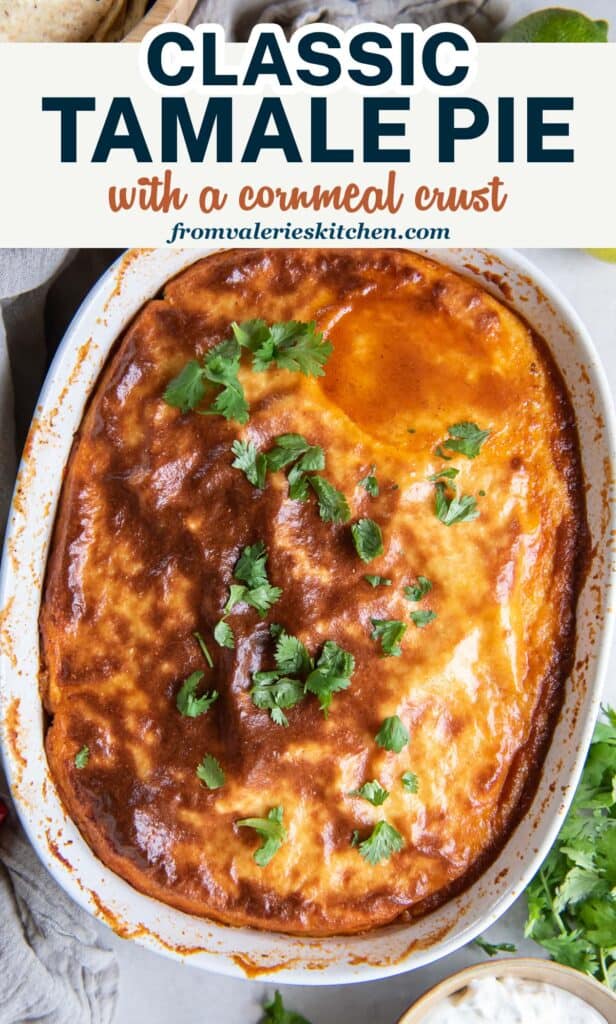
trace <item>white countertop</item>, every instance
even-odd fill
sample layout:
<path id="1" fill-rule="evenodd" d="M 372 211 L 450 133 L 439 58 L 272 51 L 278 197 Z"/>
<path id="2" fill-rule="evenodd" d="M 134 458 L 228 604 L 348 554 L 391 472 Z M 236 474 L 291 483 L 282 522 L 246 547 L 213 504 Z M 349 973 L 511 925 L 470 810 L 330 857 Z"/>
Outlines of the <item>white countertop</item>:
<path id="1" fill-rule="evenodd" d="M 120 995 L 115 1024 L 169 1024 L 257 1024 L 264 997 L 273 994 L 276 984 L 245 981 L 218 976 L 162 957 L 112 934 L 101 924 L 101 931 L 117 952 L 121 970 Z M 333 987 L 281 987 L 287 1006 L 303 1014 L 314 1024 L 393 1024 L 404 1009 L 425 990 L 442 978 L 463 967 L 482 960 L 484 956 L 477 947 L 467 947 L 429 967 L 383 981 Z M 616 265 L 602 263 L 578 250 L 536 250 L 524 250 L 526 256 L 542 269 L 572 302 L 589 329 L 605 365 L 612 388 L 616 391 Z M 540 947 L 521 939 L 525 910 L 523 901 L 519 901 L 487 934 L 494 942 L 513 941 L 521 954 L 541 955 Z M 612 653 L 606 702 L 616 703 L 616 648 Z M 607 5 L 596 0 L 594 7 L 598 9 Z"/>

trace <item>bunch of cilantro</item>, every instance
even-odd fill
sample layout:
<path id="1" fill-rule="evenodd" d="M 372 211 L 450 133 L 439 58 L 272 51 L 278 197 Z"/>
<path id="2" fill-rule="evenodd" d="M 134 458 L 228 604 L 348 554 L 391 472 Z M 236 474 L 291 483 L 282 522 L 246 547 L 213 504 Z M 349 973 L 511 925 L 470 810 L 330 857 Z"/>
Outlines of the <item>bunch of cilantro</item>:
<path id="1" fill-rule="evenodd" d="M 597 724 L 584 770 L 571 807 L 553 848 L 527 890 L 528 910 L 525 934 L 545 948 L 554 960 L 591 975 L 616 992 L 616 709 L 604 708 L 604 719 Z"/>

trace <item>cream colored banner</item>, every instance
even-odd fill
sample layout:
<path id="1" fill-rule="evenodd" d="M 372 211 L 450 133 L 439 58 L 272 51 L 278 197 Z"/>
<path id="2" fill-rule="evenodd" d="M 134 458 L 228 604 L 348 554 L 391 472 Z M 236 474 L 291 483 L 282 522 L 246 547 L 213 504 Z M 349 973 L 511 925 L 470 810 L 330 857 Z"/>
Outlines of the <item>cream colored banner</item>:
<path id="1" fill-rule="evenodd" d="M 161 159 L 163 102 L 178 91 L 151 86 L 142 72 L 137 45 L 0 45 L 0 125 L 3 159 L 0 199 L 0 246 L 18 246 L 291 245 L 398 245 L 411 242 L 440 246 L 616 246 L 616 45 L 479 45 L 474 74 L 450 96 L 475 100 L 475 111 L 455 110 L 453 123 L 458 133 L 481 112 L 488 122 L 481 137 L 457 140 L 453 162 L 443 162 L 448 123 L 447 90 L 365 90 L 365 96 L 407 101 L 409 109 L 368 109 L 358 88 L 303 91 L 295 85 L 280 92 L 273 88 L 243 90 L 238 96 L 219 86 L 211 93 L 188 86 L 181 90 L 196 133 L 211 97 L 226 98 L 202 160 L 191 162 L 180 138 L 177 160 Z M 244 160 L 264 98 L 281 95 L 296 150 L 292 163 L 277 149 L 262 150 L 253 163 Z M 106 161 L 104 125 L 116 98 L 134 110 L 146 149 L 139 163 L 133 148 L 111 150 Z M 544 149 L 572 149 L 572 162 L 540 162 L 537 158 L 537 119 L 562 127 L 542 140 Z M 315 162 L 310 155 L 311 131 L 325 146 L 353 153 L 353 161 Z M 69 159 L 71 115 L 43 107 L 44 96 L 48 107 L 75 97 L 87 108 L 75 112 L 75 160 Z M 574 109 L 537 111 L 539 102 L 571 97 Z M 236 44 L 225 48 L 228 63 L 238 65 L 244 48 Z M 379 129 L 382 157 L 374 162 L 375 132 Z M 66 163 L 61 160 L 61 119 L 64 123 Z M 122 120 L 118 135 L 129 130 Z"/>

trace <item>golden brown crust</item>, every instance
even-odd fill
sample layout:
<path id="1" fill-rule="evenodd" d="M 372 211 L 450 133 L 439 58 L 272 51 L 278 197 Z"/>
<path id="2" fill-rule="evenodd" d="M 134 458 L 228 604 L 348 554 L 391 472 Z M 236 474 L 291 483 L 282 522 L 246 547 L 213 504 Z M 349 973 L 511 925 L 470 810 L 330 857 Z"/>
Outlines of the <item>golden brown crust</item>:
<path id="1" fill-rule="evenodd" d="M 575 424 L 565 390 L 544 346 L 518 317 L 476 285 L 407 251 L 227 251 L 202 260 L 167 285 L 163 299 L 146 304 L 114 353 L 88 407 L 67 471 L 49 563 L 41 620 L 45 704 L 53 720 L 46 739 L 50 767 L 67 809 L 100 859 L 139 889 L 186 911 L 233 923 L 307 934 L 351 933 L 424 911 L 467 883 L 499 849 L 534 790 L 572 654 L 576 595 L 586 534 Z M 167 382 L 185 364 L 228 335 L 230 322 L 250 318 L 316 320 L 335 348 L 320 381 L 283 371 L 254 374 L 244 359 L 241 374 L 252 413 L 244 429 L 217 416 L 182 415 L 160 399 Z M 314 502 L 290 502 L 283 473 L 270 474 L 261 493 L 232 464 L 231 441 L 243 435 L 265 450 L 283 432 L 300 432 L 327 451 L 326 477 L 348 497 L 353 519 L 367 515 L 382 524 L 386 553 L 367 566 L 355 555 L 348 526 L 321 522 Z M 327 721 L 312 698 L 287 711 L 289 728 L 279 727 L 249 699 L 252 672 L 273 666 L 269 622 L 279 622 L 314 651 L 331 638 L 356 656 L 351 688 L 336 695 Z M 433 454 L 452 423 L 471 420 L 492 432 L 477 459 L 456 458 L 460 491 L 477 496 L 480 518 L 448 528 L 434 515 L 434 485 L 426 479 L 445 464 Z M 236 650 L 219 649 L 212 640 L 240 550 L 260 538 L 268 547 L 270 580 L 284 592 L 266 620 L 242 604 L 231 614 Z M 281 804 L 289 838 L 265 869 L 254 863 L 255 835 L 233 824 L 239 818 L 263 814 Z M 385 815 L 405 838 L 405 849 L 377 867 L 367 863 L 349 841 Z M 191 720 L 176 712 L 175 697 L 182 680 L 198 668 L 221 695 L 208 714 Z M 438 616 L 425 630 L 414 627 L 401 589 L 422 573 L 434 582 L 427 602 Z M 371 617 L 408 621 L 401 658 L 383 658 L 371 636 Z M 373 740 L 383 717 L 397 713 L 412 737 L 400 755 L 378 749 Z M 217 757 L 227 774 L 224 788 L 208 792 L 194 773 L 205 752 Z M 381 809 L 348 794 L 374 777 L 392 794 Z M 373 498 L 357 483 L 375 463 L 381 492 Z M 216 661 L 209 671 L 192 636 L 199 629 Z M 399 776 L 408 769 L 419 777 L 419 794 L 405 794 Z M 393 578 L 393 586 L 373 589 L 362 578 L 367 571 Z M 76 769 L 73 756 L 86 743 L 91 751 L 86 769 Z"/>

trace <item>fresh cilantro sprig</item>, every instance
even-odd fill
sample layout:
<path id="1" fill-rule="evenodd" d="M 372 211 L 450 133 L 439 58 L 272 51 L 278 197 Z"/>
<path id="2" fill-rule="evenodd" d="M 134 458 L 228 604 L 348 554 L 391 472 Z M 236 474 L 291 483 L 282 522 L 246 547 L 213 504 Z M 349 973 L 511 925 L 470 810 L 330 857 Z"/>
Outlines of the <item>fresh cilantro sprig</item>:
<path id="1" fill-rule="evenodd" d="M 410 771 L 405 771 L 401 776 L 401 781 L 403 788 L 407 793 L 416 794 L 419 789 L 419 782 L 416 774 Z"/>
<path id="2" fill-rule="evenodd" d="M 356 790 L 350 791 L 349 795 L 362 798 L 369 802 L 374 806 L 381 806 L 387 799 L 390 795 L 388 791 L 381 786 L 377 779 L 366 782 Z"/>
<path id="3" fill-rule="evenodd" d="M 371 561 L 383 553 L 383 539 L 381 530 L 378 524 L 369 518 L 362 518 L 352 525 L 351 530 L 354 545 L 357 553 L 361 559 L 366 563 Z"/>
<path id="4" fill-rule="evenodd" d="M 474 940 L 474 945 L 478 946 L 487 956 L 492 957 L 497 955 L 500 953 L 517 953 L 517 948 L 514 944 L 508 943 L 493 944 L 480 936 Z"/>
<path id="5" fill-rule="evenodd" d="M 385 820 L 381 820 L 375 826 L 369 837 L 358 844 L 358 848 L 361 855 L 369 864 L 376 865 L 390 858 L 393 854 L 402 850 L 405 844 L 403 837 L 392 825 Z"/>
<path id="6" fill-rule="evenodd" d="M 418 602 L 424 598 L 432 589 L 433 584 L 430 579 L 422 575 L 418 575 L 415 585 L 409 585 L 404 587 L 404 595 L 406 599 L 412 602 Z"/>
<path id="7" fill-rule="evenodd" d="M 270 809 L 265 819 L 257 817 L 241 819 L 236 821 L 237 827 L 247 827 L 253 829 L 263 840 L 261 846 L 255 851 L 253 858 L 260 867 L 265 867 L 287 839 L 287 831 L 282 823 L 283 817 L 283 809 L 280 805 Z"/>
<path id="8" fill-rule="evenodd" d="M 236 439 L 232 445 L 232 451 L 235 457 L 232 463 L 233 467 L 242 470 L 248 481 L 257 489 L 262 490 L 265 486 L 267 467 L 267 457 L 258 450 L 252 441 Z"/>
<path id="9" fill-rule="evenodd" d="M 257 319 L 239 324 L 235 323 L 231 325 L 235 340 L 241 346 L 250 350 L 253 355 L 253 370 L 262 371 L 269 369 L 272 365 L 309 376 L 324 376 L 323 368 L 333 350 L 332 344 L 324 339 L 322 333 L 316 330 L 316 324 L 297 321 L 280 322 L 269 325 L 263 320 Z"/>
<path id="10" fill-rule="evenodd" d="M 326 641 L 315 663 L 302 642 L 282 629 L 278 633 L 274 657 L 276 664 L 276 670 L 253 673 L 253 685 L 250 692 L 253 702 L 259 708 L 269 710 L 272 719 L 277 725 L 288 726 L 288 721 L 283 710 L 294 706 L 302 700 L 306 693 L 313 693 L 319 698 L 320 708 L 327 718 L 334 693 L 349 688 L 355 665 L 353 656 L 331 640 Z"/>
<path id="11" fill-rule="evenodd" d="M 315 493 L 321 520 L 333 522 L 346 522 L 350 517 L 350 510 L 345 496 L 316 471 L 325 469 L 325 456 L 322 446 L 312 445 L 303 435 L 290 433 L 276 437 L 273 447 L 266 453 L 267 467 L 272 471 L 286 469 L 289 486 L 289 497 L 293 500 L 305 502 L 308 498 L 311 490 Z"/>
<path id="12" fill-rule="evenodd" d="M 235 339 L 226 339 L 207 352 L 201 364 L 195 360 L 189 361 L 177 376 L 170 381 L 163 395 L 164 401 L 169 405 L 180 408 L 182 414 L 197 408 L 204 400 L 207 392 L 219 388 L 210 407 L 205 412 L 212 414 L 218 414 L 243 424 L 249 419 L 249 408 L 238 376 L 240 367 L 240 347 Z"/>
<path id="13" fill-rule="evenodd" d="M 401 648 L 400 643 L 407 629 L 407 625 L 399 620 L 386 620 L 375 618 L 371 618 L 373 629 L 371 633 L 371 638 L 375 640 L 380 640 L 382 653 L 383 656 L 390 656 L 399 657 L 401 654 Z"/>
<path id="14" fill-rule="evenodd" d="M 370 574 L 365 574 L 363 578 L 374 588 L 381 586 L 392 586 L 392 579 L 384 577 L 380 575 Z"/>
<path id="15" fill-rule="evenodd" d="M 331 343 L 323 339 L 323 335 L 316 330 L 316 324 L 293 321 L 268 325 L 264 320 L 253 320 L 238 324 L 234 322 L 231 326 L 233 336 L 224 340 L 207 352 L 202 361 L 190 360 L 167 386 L 163 396 L 165 403 L 180 409 L 184 413 L 199 408 L 209 390 L 218 389 L 209 408 L 203 412 L 218 414 L 243 424 L 249 420 L 249 408 L 239 377 L 242 347 L 248 349 L 253 353 L 253 369 L 257 371 L 267 370 L 271 365 L 310 376 L 323 376 L 323 368 L 333 349 Z"/>
<path id="16" fill-rule="evenodd" d="M 448 492 L 446 485 L 438 481 L 435 485 L 435 514 L 440 521 L 449 526 L 459 523 L 475 520 L 479 515 L 476 498 L 470 495 L 458 495 L 456 490 L 453 494 Z"/>
<path id="17" fill-rule="evenodd" d="M 75 754 L 74 762 L 75 767 L 80 770 L 86 767 L 88 763 L 90 755 L 89 746 L 85 745 Z"/>
<path id="18" fill-rule="evenodd" d="M 604 719 L 597 724 L 582 776 L 568 814 L 551 851 L 526 891 L 528 907 L 525 936 L 533 939 L 545 948 L 554 960 L 582 971 L 605 983 L 612 991 L 616 989 L 616 709 L 604 708 Z"/>
<path id="19" fill-rule="evenodd" d="M 287 1010 L 284 1005 L 280 992 L 276 990 L 274 998 L 271 1002 L 264 1005 L 265 1016 L 262 1019 L 261 1024 L 310 1024 L 310 1022 L 303 1016 L 293 1011 Z"/>
<path id="20" fill-rule="evenodd" d="M 448 427 L 448 438 L 442 444 L 442 448 L 461 454 L 471 459 L 476 458 L 479 454 L 482 446 L 490 435 L 490 430 L 481 430 L 474 422 L 462 421 Z"/>
<path id="21" fill-rule="evenodd" d="M 375 742 L 383 749 L 391 751 L 397 754 L 409 743 L 410 737 L 408 731 L 397 714 L 385 718 L 378 732 L 375 737 Z"/>
<path id="22" fill-rule="evenodd" d="M 219 696 L 217 691 L 206 692 L 199 697 L 196 696 L 196 691 L 204 675 L 202 671 L 197 670 L 190 674 L 183 683 L 176 697 L 176 706 L 181 715 L 185 717 L 196 718 L 207 712 Z"/>
<path id="23" fill-rule="evenodd" d="M 308 677 L 305 684 L 306 691 L 315 694 L 319 699 L 319 708 L 327 718 L 333 694 L 349 688 L 351 679 L 355 666 L 355 660 L 353 656 L 333 641 L 327 640 L 324 645 L 313 670 Z"/>
<path id="24" fill-rule="evenodd" d="M 435 612 L 433 610 L 425 609 L 417 609 L 410 612 L 410 617 L 417 628 L 424 628 L 437 617 Z"/>
<path id="25" fill-rule="evenodd" d="M 233 571 L 234 577 L 242 582 L 238 584 L 231 584 L 228 598 L 223 610 L 223 615 L 214 628 L 214 638 L 220 647 L 234 648 L 234 637 L 232 629 L 226 621 L 226 617 L 236 605 L 242 602 L 251 605 L 263 618 L 282 595 L 282 589 L 271 585 L 268 577 L 266 565 L 268 557 L 267 550 L 263 542 L 259 541 L 255 544 L 247 546 L 243 549 Z"/>
<path id="26" fill-rule="evenodd" d="M 218 760 L 212 754 L 206 754 L 196 770 L 196 775 L 200 780 L 208 789 L 212 790 L 220 788 L 224 785 L 225 779 L 225 774 Z"/>
<path id="27" fill-rule="evenodd" d="M 373 463 L 369 472 L 366 476 L 359 480 L 359 486 L 363 487 L 368 494 L 372 497 L 377 497 L 379 494 L 379 486 L 376 474 L 376 467 Z"/>

